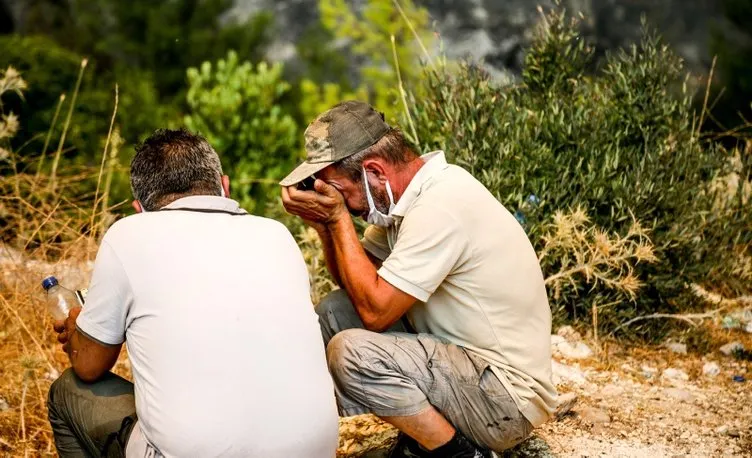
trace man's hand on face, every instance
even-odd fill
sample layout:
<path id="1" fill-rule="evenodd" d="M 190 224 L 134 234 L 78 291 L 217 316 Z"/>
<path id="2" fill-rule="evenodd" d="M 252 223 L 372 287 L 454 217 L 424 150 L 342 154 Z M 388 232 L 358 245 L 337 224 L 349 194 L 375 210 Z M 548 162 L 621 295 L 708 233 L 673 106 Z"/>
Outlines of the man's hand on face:
<path id="1" fill-rule="evenodd" d="M 61 320 L 54 322 L 53 327 L 58 334 L 57 340 L 63 345 L 63 352 L 69 353 L 70 338 L 75 330 L 76 328 L 76 321 L 82 309 L 81 307 L 74 307 L 69 311 L 69 315 L 65 320 Z"/>
<path id="2" fill-rule="evenodd" d="M 293 186 L 282 188 L 282 201 L 287 212 L 300 217 L 309 224 L 318 230 L 337 221 L 341 218 L 349 216 L 342 194 L 337 189 L 317 178 L 314 184 L 314 191 L 302 191 Z"/>

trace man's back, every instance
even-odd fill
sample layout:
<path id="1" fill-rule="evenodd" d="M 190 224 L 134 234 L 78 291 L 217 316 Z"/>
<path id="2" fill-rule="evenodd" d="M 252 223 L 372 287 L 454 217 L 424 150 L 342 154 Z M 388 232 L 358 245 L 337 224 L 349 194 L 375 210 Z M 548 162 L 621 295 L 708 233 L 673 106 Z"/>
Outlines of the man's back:
<path id="1" fill-rule="evenodd" d="M 276 221 L 240 214 L 235 202 L 219 197 L 201 196 L 179 199 L 162 210 L 128 217 L 115 224 L 104 238 L 91 287 L 90 300 L 108 303 L 108 307 L 120 307 L 126 336 L 113 335 L 108 329 L 118 329 L 118 323 L 102 323 L 97 310 L 103 304 L 87 303 L 77 323 L 84 332 L 105 343 L 119 343 L 125 338 L 133 368 L 138 424 L 128 445 L 128 456 L 140 456 L 148 441 L 166 456 L 213 456 L 220 455 L 282 457 L 291 456 L 332 457 L 336 446 L 337 422 L 332 383 L 326 368 L 324 351 L 317 319 L 310 302 L 308 276 L 302 256 L 288 231 Z"/>

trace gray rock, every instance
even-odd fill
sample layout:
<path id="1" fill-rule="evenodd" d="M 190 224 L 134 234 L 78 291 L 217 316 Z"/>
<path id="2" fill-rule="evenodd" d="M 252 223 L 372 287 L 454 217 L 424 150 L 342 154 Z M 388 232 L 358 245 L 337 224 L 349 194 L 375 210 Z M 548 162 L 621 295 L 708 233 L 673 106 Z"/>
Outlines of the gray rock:
<path id="1" fill-rule="evenodd" d="M 720 371 L 720 367 L 716 362 L 710 361 L 712 362 L 708 362 L 703 365 L 703 374 L 708 377 L 715 377 L 719 375 L 721 370 Z"/>
<path id="2" fill-rule="evenodd" d="M 538 458 L 554 458 L 556 457 L 551 450 L 549 445 L 540 436 L 533 435 L 528 439 L 511 449 L 507 450 L 500 454 L 493 453 L 494 458 L 529 458 L 533 457 Z"/>
<path id="3" fill-rule="evenodd" d="M 666 368 L 662 374 L 662 378 L 668 381 L 675 382 L 685 381 L 689 380 L 688 374 L 684 371 L 680 369 L 672 368 Z"/>
<path id="4" fill-rule="evenodd" d="M 658 373 L 658 369 L 647 365 L 642 365 L 640 369 L 642 374 L 645 378 L 651 378 L 655 377 Z"/>
<path id="5" fill-rule="evenodd" d="M 562 326 L 557 331 L 557 335 L 564 338 L 567 342 L 578 342 L 582 340 L 580 333 L 575 330 L 572 326 Z"/>
<path id="6" fill-rule="evenodd" d="M 686 344 L 675 342 L 666 342 L 664 345 L 667 349 L 675 353 L 680 354 L 687 354 L 687 348 Z"/>
<path id="7" fill-rule="evenodd" d="M 584 373 L 580 369 L 562 364 L 552 360 L 552 377 L 555 385 L 566 384 L 582 385 L 582 384 L 586 383 L 586 378 Z"/>
<path id="8" fill-rule="evenodd" d="M 4 398 L 0 397 L 0 412 L 3 412 L 9 410 L 10 406 L 6 400 Z"/>
<path id="9" fill-rule="evenodd" d="M 585 343 L 581 342 L 572 343 L 564 341 L 552 345 L 552 353 L 555 355 L 560 356 L 566 359 L 586 359 L 592 356 L 593 352 Z"/>
<path id="10" fill-rule="evenodd" d="M 736 342 L 732 342 L 722 346 L 719 350 L 721 353 L 727 356 L 731 356 L 735 352 L 744 350 L 744 345 L 737 341 Z"/>
<path id="11" fill-rule="evenodd" d="M 575 393 L 570 392 L 559 395 L 557 401 L 557 406 L 555 411 L 554 416 L 557 420 L 563 417 L 571 411 L 577 402 L 577 397 Z"/>
<path id="12" fill-rule="evenodd" d="M 577 411 L 582 421 L 592 425 L 605 423 L 609 423 L 611 420 L 609 413 L 604 410 L 589 406 L 585 406 Z"/>
<path id="13" fill-rule="evenodd" d="M 676 388 L 668 388 L 664 390 L 664 395 L 670 398 L 683 402 L 689 403 L 695 400 L 695 396 L 688 392 L 688 391 Z"/>
<path id="14" fill-rule="evenodd" d="M 598 394 L 602 398 L 611 398 L 620 396 L 624 393 L 624 389 L 621 386 L 613 384 L 608 384 L 601 389 Z"/>

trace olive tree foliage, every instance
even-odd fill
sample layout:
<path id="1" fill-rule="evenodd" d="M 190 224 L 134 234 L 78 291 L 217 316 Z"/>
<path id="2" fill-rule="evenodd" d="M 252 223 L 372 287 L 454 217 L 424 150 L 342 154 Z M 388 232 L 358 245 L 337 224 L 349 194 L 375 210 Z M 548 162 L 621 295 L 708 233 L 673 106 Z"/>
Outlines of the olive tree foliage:
<path id="1" fill-rule="evenodd" d="M 608 313 L 601 315 L 602 325 L 611 330 L 636 315 L 654 312 L 683 312 L 702 305 L 689 293 L 691 283 L 702 283 L 731 294 L 749 290 L 750 286 L 732 273 L 733 261 L 717 253 L 736 253 L 743 260 L 752 251 L 752 212 L 746 211 L 741 187 L 725 197 L 723 207 L 718 206 L 718 179 L 730 173 L 730 153 L 700 136 L 681 60 L 654 35 L 646 31 L 641 42 L 609 55 L 604 65 L 594 73 L 594 53 L 579 33 L 577 21 L 568 17 L 564 11 L 553 11 L 542 21 L 524 63 L 521 81 L 508 85 L 495 84 L 482 69 L 466 64 L 456 72 L 443 67 L 429 72 L 421 87 L 424 96 L 411 98 L 411 114 L 424 150 L 443 148 L 450 159 L 471 171 L 524 225 L 537 251 L 544 252 L 554 214 L 582 208 L 589 222 L 605 233 L 629 237 L 638 222 L 644 236 L 650 237 L 651 262 L 638 262 L 629 273 L 643 286 L 639 294 L 625 297 L 604 284 L 585 281 L 568 282 L 550 290 L 553 309 L 558 320 L 590 316 L 594 304 L 607 305 Z M 564 263 L 574 269 L 564 250 L 549 252 L 541 261 L 546 276 L 556 274 Z M 629 328 L 621 332 L 643 331 L 643 335 L 663 327 Z M 736 173 L 749 182 L 750 169 L 741 167 Z"/>
<path id="2" fill-rule="evenodd" d="M 248 210 L 261 209 L 276 189 L 276 183 L 292 166 L 299 158 L 298 126 L 284 103 L 284 98 L 291 86 L 282 79 L 283 66 L 279 64 L 240 62 L 236 53 L 230 50 L 225 58 L 214 63 L 205 62 L 198 68 L 190 68 L 187 73 L 189 85 L 187 96 L 188 113 L 184 119 L 186 127 L 205 136 L 219 153 L 225 172 L 230 175 L 234 195 Z"/>

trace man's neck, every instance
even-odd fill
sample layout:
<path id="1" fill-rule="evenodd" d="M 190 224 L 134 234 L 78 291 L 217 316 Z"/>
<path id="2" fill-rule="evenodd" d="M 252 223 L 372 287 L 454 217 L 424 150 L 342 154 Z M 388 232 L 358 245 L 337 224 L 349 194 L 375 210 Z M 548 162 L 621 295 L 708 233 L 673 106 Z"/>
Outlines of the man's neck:
<path id="1" fill-rule="evenodd" d="M 417 157 L 406 165 L 406 166 L 399 171 L 395 180 L 391 185 L 393 195 L 395 204 L 398 202 L 413 179 L 420 169 L 425 165 L 425 161 L 419 157 Z"/>

